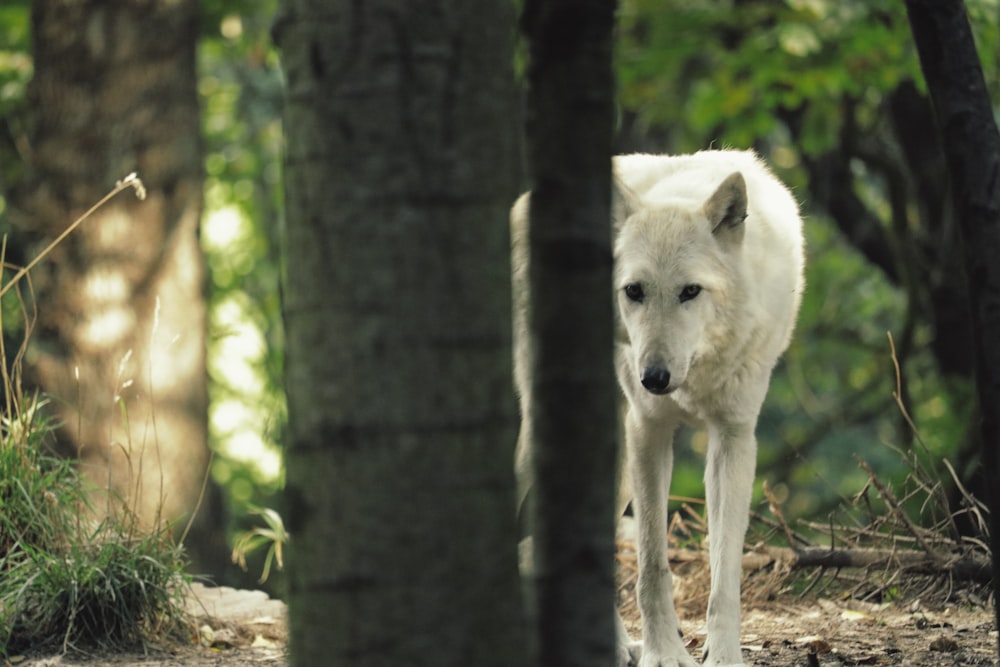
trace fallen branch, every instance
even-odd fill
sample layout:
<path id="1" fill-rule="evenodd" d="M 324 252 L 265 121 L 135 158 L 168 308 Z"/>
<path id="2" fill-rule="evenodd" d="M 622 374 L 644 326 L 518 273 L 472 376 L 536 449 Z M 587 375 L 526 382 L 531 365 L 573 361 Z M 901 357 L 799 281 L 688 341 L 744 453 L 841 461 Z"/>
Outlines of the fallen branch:
<path id="1" fill-rule="evenodd" d="M 893 550 L 862 548 L 829 549 L 825 547 L 812 547 L 792 548 L 761 545 L 743 555 L 742 566 L 744 570 L 755 571 L 777 566 L 788 571 L 799 569 L 817 568 L 842 569 L 852 568 L 861 569 L 904 570 L 908 573 L 939 576 L 949 576 L 955 580 L 968 581 L 984 584 L 991 580 L 991 566 L 988 557 L 972 555 L 955 555 L 949 559 L 929 556 L 921 550 Z M 703 550 L 685 549 L 668 549 L 668 557 L 672 564 L 708 563 L 707 552 Z"/>
<path id="2" fill-rule="evenodd" d="M 971 555 L 956 555 L 949 559 L 916 550 L 893 550 L 864 548 L 830 549 L 823 547 L 808 547 L 795 549 L 784 547 L 763 546 L 743 556 L 743 569 L 754 570 L 778 565 L 790 570 L 815 567 L 832 568 L 895 569 L 905 570 L 910 573 L 941 576 L 946 575 L 958 580 L 988 583 L 991 579 L 991 565 L 988 558 Z"/>

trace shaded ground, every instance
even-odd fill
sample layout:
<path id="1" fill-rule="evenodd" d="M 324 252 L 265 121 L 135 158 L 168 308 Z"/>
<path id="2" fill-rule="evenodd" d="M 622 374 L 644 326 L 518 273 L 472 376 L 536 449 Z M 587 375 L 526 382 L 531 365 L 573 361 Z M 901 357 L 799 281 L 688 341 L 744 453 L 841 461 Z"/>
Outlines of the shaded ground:
<path id="1" fill-rule="evenodd" d="M 966 665 L 995 665 L 997 638 L 991 611 L 983 605 L 923 602 L 919 600 L 880 605 L 812 596 L 804 599 L 767 588 L 768 583 L 759 577 L 746 583 L 742 640 L 745 664 L 774 667 L 835 667 L 861 665 L 912 666 Z M 189 645 L 149 647 L 146 652 L 46 657 L 14 657 L 5 667 L 107 666 L 118 667 L 236 667 L 240 666 L 283 667 L 287 664 L 286 642 L 287 634 L 284 605 L 257 592 L 199 588 L 189 610 L 199 617 Z M 703 614 L 708 579 L 700 562 L 677 567 L 676 586 L 684 634 L 693 655 L 699 656 L 704 637 Z M 638 615 L 631 589 L 634 584 L 634 553 L 629 543 L 622 544 L 619 556 L 622 583 L 622 614 L 634 635 L 640 635 Z"/>

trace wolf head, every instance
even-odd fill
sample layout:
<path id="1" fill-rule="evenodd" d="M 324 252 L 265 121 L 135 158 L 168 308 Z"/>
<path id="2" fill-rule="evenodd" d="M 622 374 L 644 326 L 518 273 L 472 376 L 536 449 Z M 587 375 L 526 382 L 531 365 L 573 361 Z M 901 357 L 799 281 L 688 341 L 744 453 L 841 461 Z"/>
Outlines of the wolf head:
<path id="1" fill-rule="evenodd" d="M 619 379 L 633 400 L 645 395 L 648 399 L 684 388 L 693 367 L 719 344 L 727 324 L 744 233 L 747 210 L 747 188 L 742 174 L 736 171 L 724 179 L 707 199 L 692 201 L 687 193 L 667 193 L 652 197 L 640 197 L 618 182 L 615 187 L 615 287 L 618 316 Z"/>

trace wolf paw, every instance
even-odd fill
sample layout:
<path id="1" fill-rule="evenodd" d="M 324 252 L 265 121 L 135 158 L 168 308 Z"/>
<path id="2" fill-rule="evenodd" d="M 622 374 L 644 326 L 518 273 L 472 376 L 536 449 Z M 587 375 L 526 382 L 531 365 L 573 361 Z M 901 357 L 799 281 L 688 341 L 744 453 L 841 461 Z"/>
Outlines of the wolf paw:
<path id="1" fill-rule="evenodd" d="M 685 651 L 682 655 L 660 656 L 650 653 L 643 652 L 639 663 L 639 667 L 699 667 L 698 663 L 689 655 Z"/>
<path id="2" fill-rule="evenodd" d="M 745 667 L 742 661 L 741 650 L 738 642 L 728 648 L 728 650 L 724 650 L 722 646 L 718 644 L 713 647 L 710 639 L 705 648 L 703 663 L 704 667 Z M 713 654 L 720 657 L 717 659 L 713 659 Z"/>

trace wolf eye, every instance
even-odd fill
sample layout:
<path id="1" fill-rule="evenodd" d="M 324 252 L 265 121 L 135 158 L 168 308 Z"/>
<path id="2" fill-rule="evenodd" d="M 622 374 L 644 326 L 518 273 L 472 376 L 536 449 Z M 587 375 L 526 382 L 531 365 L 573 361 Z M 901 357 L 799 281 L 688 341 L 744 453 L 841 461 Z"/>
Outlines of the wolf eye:
<path id="1" fill-rule="evenodd" d="M 629 300 L 640 304 L 644 298 L 644 292 L 641 285 L 638 283 L 632 283 L 625 285 L 624 290 L 625 295 Z"/>
<path id="2" fill-rule="evenodd" d="M 691 284 L 685 286 L 680 293 L 679 299 L 682 303 L 696 298 L 700 293 L 702 289 L 701 285 Z"/>

